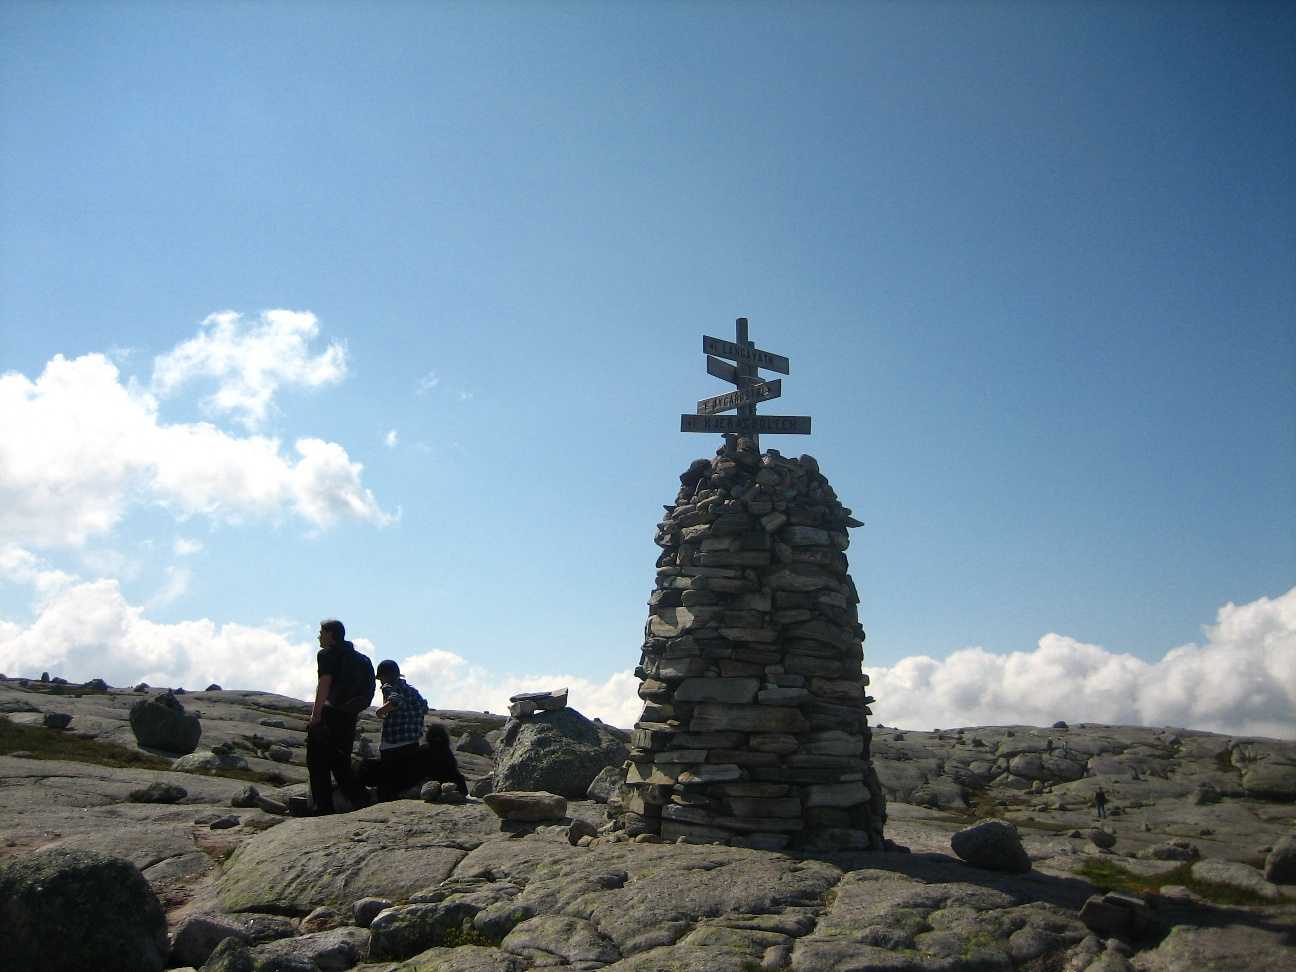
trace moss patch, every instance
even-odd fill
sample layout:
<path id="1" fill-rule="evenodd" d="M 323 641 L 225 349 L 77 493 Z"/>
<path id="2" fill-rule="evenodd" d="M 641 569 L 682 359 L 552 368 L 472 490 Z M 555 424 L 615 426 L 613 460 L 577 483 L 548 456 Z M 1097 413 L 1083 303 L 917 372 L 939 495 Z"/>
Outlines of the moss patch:
<path id="1" fill-rule="evenodd" d="M 1192 867 L 1195 861 L 1185 862 L 1172 870 L 1156 875 L 1140 876 L 1109 860 L 1092 860 L 1085 863 L 1076 873 L 1090 880 L 1102 891 L 1123 890 L 1141 894 L 1159 891 L 1162 886 L 1179 885 L 1186 887 L 1203 898 L 1217 904 L 1241 906 L 1291 906 L 1290 901 L 1274 902 L 1254 892 L 1228 885 L 1198 880 L 1192 876 Z"/>
<path id="2" fill-rule="evenodd" d="M 73 761 L 117 768 L 136 768 L 156 770 L 170 770 L 171 761 L 152 754 L 138 752 L 118 745 L 85 738 L 66 731 L 49 729 L 42 726 L 19 726 L 6 719 L 0 719 L 0 754 L 8 754 L 18 751 L 25 751 L 40 759 Z"/>
<path id="3" fill-rule="evenodd" d="M 73 733 L 36 726 L 17 725 L 5 718 L 0 718 L 0 756 L 18 752 L 28 752 L 38 759 L 71 761 L 115 768 L 130 768 L 166 771 L 171 769 L 172 760 L 149 753 L 139 752 L 119 745 L 86 738 Z M 282 786 L 290 782 L 279 773 L 227 768 L 204 774 L 248 782 Z"/>

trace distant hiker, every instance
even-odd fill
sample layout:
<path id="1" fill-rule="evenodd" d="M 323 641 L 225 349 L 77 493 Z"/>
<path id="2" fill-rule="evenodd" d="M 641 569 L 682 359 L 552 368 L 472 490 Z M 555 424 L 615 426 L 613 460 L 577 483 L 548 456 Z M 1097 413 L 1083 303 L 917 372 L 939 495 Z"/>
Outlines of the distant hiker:
<path id="1" fill-rule="evenodd" d="M 376 713 L 383 721 L 379 759 L 366 759 L 360 771 L 361 782 L 376 787 L 378 801 L 396 800 L 400 792 L 418 783 L 424 778 L 419 757 L 419 744 L 424 732 L 424 719 L 429 707 L 419 692 L 404 679 L 396 662 L 389 659 L 379 663 L 376 671 L 384 701 Z"/>
<path id="2" fill-rule="evenodd" d="M 307 763 L 311 792 L 318 814 L 334 813 L 331 776 L 336 779 L 338 787 L 355 809 L 366 806 L 372 802 L 367 791 L 356 778 L 351 766 L 351 755 L 355 740 L 358 715 L 370 705 L 375 691 L 375 677 L 372 662 L 345 639 L 345 629 L 341 621 L 330 619 L 321 623 L 317 659 L 318 683 L 307 735 Z"/>
<path id="3" fill-rule="evenodd" d="M 1064 758 L 1069 758 L 1071 754 L 1070 751 L 1068 742 L 1064 739 L 1062 745 L 1061 753 Z"/>
<path id="4" fill-rule="evenodd" d="M 1054 741 L 1052 737 L 1048 737 L 1046 745 L 1047 755 L 1052 756 L 1054 749 Z"/>
<path id="5" fill-rule="evenodd" d="M 1097 819 L 1104 819 L 1107 817 L 1106 806 L 1107 800 L 1106 795 L 1102 788 L 1099 786 L 1094 795 L 1094 801 L 1097 811 Z"/>
<path id="6" fill-rule="evenodd" d="M 453 783 L 464 796 L 468 795 L 467 781 L 458 768 L 456 757 L 451 747 L 449 734 L 444 725 L 436 722 L 426 728 L 426 744 L 419 747 L 420 770 L 423 777 L 443 783 Z"/>

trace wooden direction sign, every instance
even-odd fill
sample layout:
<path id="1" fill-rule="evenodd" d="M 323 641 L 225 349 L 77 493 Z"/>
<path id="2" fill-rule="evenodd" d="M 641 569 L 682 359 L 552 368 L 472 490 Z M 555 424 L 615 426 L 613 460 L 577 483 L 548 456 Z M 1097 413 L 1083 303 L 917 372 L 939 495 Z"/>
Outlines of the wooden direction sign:
<path id="1" fill-rule="evenodd" d="M 748 320 L 738 317 L 735 327 L 735 342 L 704 335 L 703 343 L 707 373 L 736 386 L 735 391 L 701 400 L 697 404 L 697 414 L 681 415 L 681 432 L 740 434 L 752 440 L 759 450 L 759 434 L 811 434 L 810 416 L 779 416 L 757 415 L 757 403 L 781 397 L 781 378 L 766 382 L 758 376 L 759 370 L 775 371 L 785 375 L 790 373 L 790 359 L 757 348 L 748 337 Z M 716 414 L 734 409 L 738 410 L 736 415 Z"/>
<path id="2" fill-rule="evenodd" d="M 743 406 L 781 397 L 781 378 L 772 381 L 755 384 L 738 390 L 702 400 L 697 403 L 697 411 L 700 415 L 727 411 Z"/>
<path id="3" fill-rule="evenodd" d="M 784 434 L 811 434 L 811 416 L 737 415 L 698 415 L 682 414 L 681 419 L 681 432 L 713 433 Z"/>
<path id="4" fill-rule="evenodd" d="M 735 385 L 740 385 L 737 367 L 712 356 L 708 355 L 706 359 L 706 367 L 709 374 Z"/>
<path id="5" fill-rule="evenodd" d="M 749 346 L 704 335 L 703 344 L 704 353 L 766 370 L 774 371 L 785 375 L 790 374 L 790 363 L 788 358 Z"/>

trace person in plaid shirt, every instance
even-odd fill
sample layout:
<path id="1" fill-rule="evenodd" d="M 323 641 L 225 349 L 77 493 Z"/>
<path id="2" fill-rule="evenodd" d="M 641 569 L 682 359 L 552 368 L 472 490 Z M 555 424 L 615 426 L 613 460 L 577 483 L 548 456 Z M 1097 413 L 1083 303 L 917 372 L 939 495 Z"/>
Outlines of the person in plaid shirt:
<path id="1" fill-rule="evenodd" d="M 383 660 L 377 667 L 376 671 L 384 701 L 376 713 L 383 721 L 379 760 L 366 760 L 362 772 L 365 784 L 376 786 L 378 801 L 395 800 L 401 791 L 419 782 L 422 776 L 418 762 L 418 750 L 424 729 L 424 719 L 428 706 L 420 693 L 405 680 L 395 660 Z"/>

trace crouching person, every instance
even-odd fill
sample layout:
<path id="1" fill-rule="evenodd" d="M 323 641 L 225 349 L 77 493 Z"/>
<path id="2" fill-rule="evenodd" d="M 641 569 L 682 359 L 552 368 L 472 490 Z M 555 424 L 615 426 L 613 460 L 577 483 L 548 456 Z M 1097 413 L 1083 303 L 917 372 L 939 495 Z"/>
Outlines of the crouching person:
<path id="1" fill-rule="evenodd" d="M 366 760 L 361 769 L 361 782 L 376 787 L 378 801 L 390 801 L 396 799 L 402 791 L 420 783 L 425 776 L 419 752 L 428 705 L 419 692 L 404 679 L 395 660 L 383 660 L 377 667 L 376 673 L 384 701 L 375 713 L 383 720 L 379 758 Z"/>

